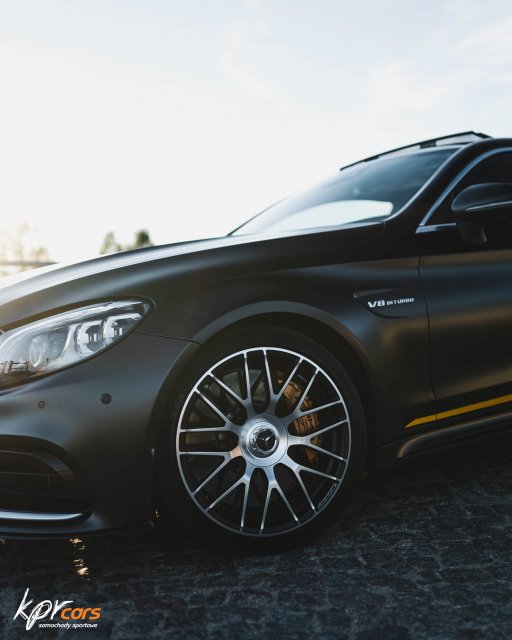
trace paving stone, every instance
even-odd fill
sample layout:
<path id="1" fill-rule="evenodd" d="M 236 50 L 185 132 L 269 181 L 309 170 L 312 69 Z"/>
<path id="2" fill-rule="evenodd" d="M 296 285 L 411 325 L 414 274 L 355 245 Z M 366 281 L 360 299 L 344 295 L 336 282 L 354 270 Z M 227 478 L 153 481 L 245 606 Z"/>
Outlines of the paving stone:
<path id="1" fill-rule="evenodd" d="M 312 543 L 281 554 L 233 555 L 203 550 L 169 540 L 153 532 L 89 538 L 82 541 L 8 541 L 0 545 L 0 635 L 7 640 L 29 637 L 21 622 L 11 620 L 27 586 L 36 603 L 46 598 L 73 600 L 76 606 L 103 608 L 103 615 L 97 630 L 64 631 L 32 629 L 30 638 L 76 638 L 206 640 L 258 639 L 385 640 L 496 640 L 512 638 L 512 436 L 504 436 L 476 444 L 466 445 L 371 474 L 354 493 L 345 510 L 327 532 Z"/>

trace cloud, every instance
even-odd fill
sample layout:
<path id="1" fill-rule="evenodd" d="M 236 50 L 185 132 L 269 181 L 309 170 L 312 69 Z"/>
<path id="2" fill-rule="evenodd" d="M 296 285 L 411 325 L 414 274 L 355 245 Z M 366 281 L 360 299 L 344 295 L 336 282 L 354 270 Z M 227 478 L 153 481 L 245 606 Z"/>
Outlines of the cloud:
<path id="1" fill-rule="evenodd" d="M 369 76 L 366 88 L 366 99 L 369 104 L 378 105 L 385 110 L 390 109 L 411 112 L 428 111 L 442 100 L 446 99 L 454 91 L 453 74 L 449 73 L 441 77 L 436 75 L 426 78 L 419 68 L 418 60 L 413 59 L 401 59 L 378 67 Z"/>
<path id="2" fill-rule="evenodd" d="M 252 99 L 280 109 L 286 108 L 287 102 L 284 93 L 279 86 L 278 75 L 276 71 L 282 72 L 282 68 L 295 62 L 296 56 L 292 50 L 275 37 L 270 22 L 264 15 L 264 6 L 260 0 L 240 0 L 245 8 L 251 11 L 245 20 L 231 23 L 227 26 L 224 37 L 224 45 L 221 57 L 221 67 L 223 72 L 244 95 Z"/>
<path id="3" fill-rule="evenodd" d="M 468 0 L 447 0 L 443 6 L 444 12 L 449 16 L 451 28 L 456 24 L 463 24 L 474 21 L 476 19 L 480 19 L 481 16 L 489 11 L 488 6 L 484 3 L 476 2 L 471 2 Z"/>
<path id="4" fill-rule="evenodd" d="M 240 90 L 250 98 L 270 103 L 276 106 L 284 106 L 284 97 L 265 72 L 266 61 L 271 51 L 275 46 L 271 39 L 271 31 L 269 25 L 264 20 L 252 23 L 240 23 L 231 25 L 227 32 L 226 43 L 221 59 L 222 70 L 227 77 L 237 85 Z"/>
<path id="5" fill-rule="evenodd" d="M 249 9 L 254 10 L 260 10 L 263 8 L 263 4 L 262 0 L 239 0 L 242 6 Z"/>
<path id="6" fill-rule="evenodd" d="M 465 56 L 470 56 L 481 64 L 485 64 L 495 66 L 507 65 L 509 70 L 512 60 L 512 18 L 490 25 L 460 40 L 453 48 L 454 52 L 459 53 Z"/>
<path id="7" fill-rule="evenodd" d="M 512 101 L 512 20 L 497 16 L 481 25 L 482 15 L 476 11 L 466 16 L 466 22 L 458 24 L 458 28 L 446 31 L 444 27 L 429 35 L 428 41 L 420 41 L 411 56 L 392 59 L 378 64 L 372 69 L 362 84 L 357 113 L 345 113 L 344 128 L 350 129 L 351 122 L 367 121 L 366 139 L 371 138 L 376 146 L 406 142 L 408 138 L 429 137 L 467 128 L 480 128 L 495 130 L 495 122 L 504 122 Z M 450 11 L 463 10 L 463 5 L 454 0 L 450 5 Z"/>

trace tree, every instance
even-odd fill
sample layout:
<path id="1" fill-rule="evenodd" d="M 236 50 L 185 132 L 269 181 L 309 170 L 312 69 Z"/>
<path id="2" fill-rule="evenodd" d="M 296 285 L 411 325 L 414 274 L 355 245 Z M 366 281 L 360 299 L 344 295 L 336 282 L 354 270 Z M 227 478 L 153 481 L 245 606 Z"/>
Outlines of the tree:
<path id="1" fill-rule="evenodd" d="M 26 237 L 29 231 L 29 226 L 24 223 L 13 229 L 9 229 L 0 231 L 0 276 L 4 276 L 17 271 L 24 271 L 38 265 L 33 263 L 42 263 L 43 265 L 51 262 L 48 251 L 45 247 L 28 245 Z"/>
<path id="2" fill-rule="evenodd" d="M 132 247 L 133 249 L 146 247 L 153 246 L 148 231 L 144 230 L 139 230 L 135 235 L 135 241 Z"/>
<path id="3" fill-rule="evenodd" d="M 122 246 L 116 241 L 114 233 L 110 230 L 106 235 L 100 249 L 100 254 L 109 254 L 118 252 L 123 250 Z"/>
<path id="4" fill-rule="evenodd" d="M 141 229 L 134 234 L 134 241 L 123 246 L 116 240 L 114 232 L 110 231 L 106 234 L 100 250 L 100 254 L 110 254 L 125 250 L 130 250 L 153 246 L 148 230 Z"/>

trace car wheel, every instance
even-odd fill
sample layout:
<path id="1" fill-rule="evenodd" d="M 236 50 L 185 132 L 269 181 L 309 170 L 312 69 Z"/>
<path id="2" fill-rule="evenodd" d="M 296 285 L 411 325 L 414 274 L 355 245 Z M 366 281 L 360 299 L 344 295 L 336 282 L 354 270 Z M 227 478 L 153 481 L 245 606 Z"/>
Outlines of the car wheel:
<path id="1" fill-rule="evenodd" d="M 317 342 L 296 332 L 275 327 L 255 325 L 227 335 L 204 347 L 199 358 L 189 369 L 167 411 L 158 456 L 159 479 L 164 512 L 172 515 L 172 520 L 196 537 L 215 545 L 234 544 L 261 549 L 301 541 L 327 524 L 336 511 L 348 488 L 361 472 L 366 448 L 364 415 L 357 392 L 348 374 L 330 352 Z"/>

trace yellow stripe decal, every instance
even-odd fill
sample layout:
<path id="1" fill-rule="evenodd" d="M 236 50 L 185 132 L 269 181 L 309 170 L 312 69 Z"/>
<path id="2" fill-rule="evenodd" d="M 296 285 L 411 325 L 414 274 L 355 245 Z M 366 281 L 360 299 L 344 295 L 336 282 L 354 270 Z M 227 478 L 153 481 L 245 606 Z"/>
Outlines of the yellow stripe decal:
<path id="1" fill-rule="evenodd" d="M 405 429 L 423 424 L 436 421 L 466 413 L 483 409 L 510 402 L 512 402 L 512 394 L 502 396 L 481 402 L 468 405 L 454 409 L 431 415 L 419 418 L 412 421 L 405 426 Z"/>
<path id="2" fill-rule="evenodd" d="M 409 428 L 415 426 L 416 426 L 430 422 L 436 421 L 437 419 L 437 415 L 435 414 L 433 415 L 427 416 L 416 419 L 412 421 L 405 426 L 405 428 Z"/>

